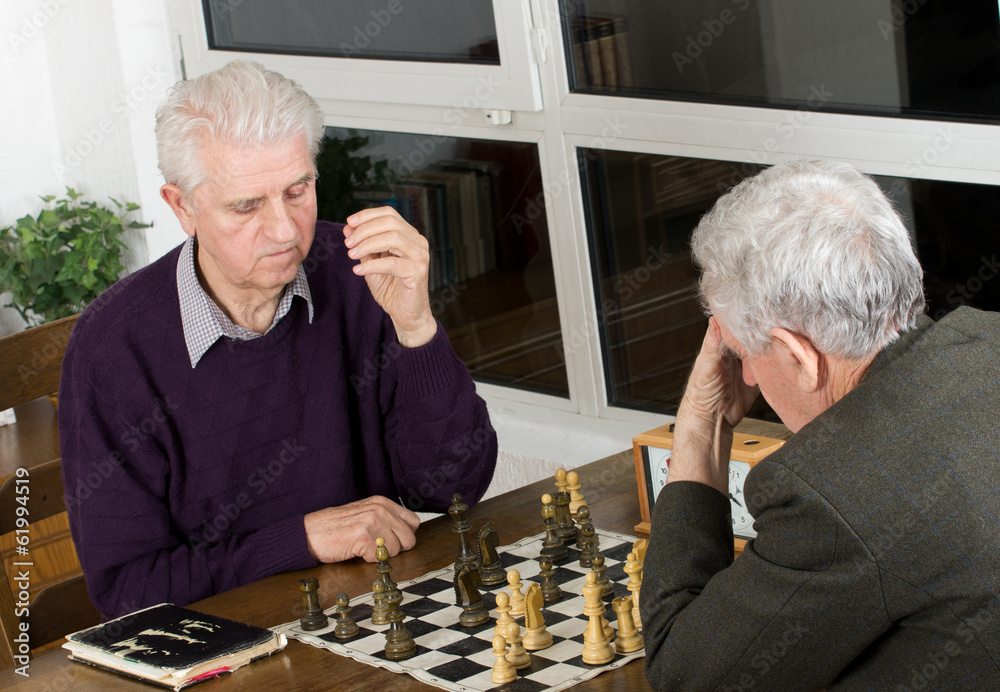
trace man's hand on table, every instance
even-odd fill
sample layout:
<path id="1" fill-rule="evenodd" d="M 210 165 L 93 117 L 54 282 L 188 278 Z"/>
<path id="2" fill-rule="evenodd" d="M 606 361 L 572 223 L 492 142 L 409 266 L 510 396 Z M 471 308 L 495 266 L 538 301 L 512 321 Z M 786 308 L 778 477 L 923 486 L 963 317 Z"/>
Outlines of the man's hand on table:
<path id="1" fill-rule="evenodd" d="M 667 482 L 682 481 L 695 481 L 714 487 L 724 494 L 728 493 L 728 466 L 734 426 L 744 417 L 759 392 L 758 387 L 749 387 L 744 383 L 741 362 L 724 344 L 718 321 L 712 317 L 677 413 L 674 429 L 673 450 Z"/>
<path id="2" fill-rule="evenodd" d="M 330 507 L 305 515 L 304 520 L 309 550 L 315 559 L 324 563 L 340 562 L 358 556 L 369 562 L 375 562 L 375 539 L 382 536 L 391 557 L 412 547 L 416 544 L 415 532 L 420 523 L 419 517 L 413 512 L 383 496 L 374 496 L 338 507 Z"/>

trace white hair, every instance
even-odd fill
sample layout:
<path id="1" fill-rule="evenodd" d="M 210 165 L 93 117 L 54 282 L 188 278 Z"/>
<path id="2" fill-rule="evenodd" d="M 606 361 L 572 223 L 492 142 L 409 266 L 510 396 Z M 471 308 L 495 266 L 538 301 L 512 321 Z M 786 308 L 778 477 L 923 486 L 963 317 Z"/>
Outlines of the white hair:
<path id="1" fill-rule="evenodd" d="M 159 166 L 166 182 L 178 185 L 186 196 L 205 179 L 205 172 L 198 153 L 205 144 L 219 142 L 238 147 L 278 144 L 302 135 L 306 137 L 310 157 L 315 161 L 324 131 L 323 116 L 315 100 L 306 93 L 299 84 L 252 61 L 236 60 L 217 70 L 194 79 L 177 83 L 156 111 L 156 131 Z"/>
<path id="2" fill-rule="evenodd" d="M 847 164 L 814 161 L 779 164 L 745 180 L 720 199 L 701 220 L 692 237 L 692 257 L 701 270 L 700 291 L 706 311 L 717 314 L 733 336 L 751 355 L 761 355 L 770 343 L 770 329 L 779 327 L 807 336 L 821 352 L 856 359 L 874 355 L 896 339 L 900 332 L 912 329 L 925 308 L 921 271 L 904 224 L 876 183 Z"/>

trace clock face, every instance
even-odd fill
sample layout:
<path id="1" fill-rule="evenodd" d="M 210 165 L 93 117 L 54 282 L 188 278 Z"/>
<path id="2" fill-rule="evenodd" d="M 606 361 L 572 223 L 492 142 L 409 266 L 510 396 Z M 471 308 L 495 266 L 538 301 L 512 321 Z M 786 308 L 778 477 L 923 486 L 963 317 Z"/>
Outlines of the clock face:
<path id="1" fill-rule="evenodd" d="M 753 519 L 746 507 L 744 492 L 744 484 L 750 468 L 749 464 L 740 461 L 730 460 L 729 471 L 729 496 L 732 512 L 733 530 L 735 535 L 742 538 L 751 538 L 757 535 L 752 527 Z"/>
<path id="2" fill-rule="evenodd" d="M 646 465 L 646 472 L 647 483 L 650 499 L 650 508 L 654 505 L 660 491 L 664 487 L 668 473 L 668 463 L 671 456 L 671 450 L 654 447 L 643 447 L 643 454 Z"/>

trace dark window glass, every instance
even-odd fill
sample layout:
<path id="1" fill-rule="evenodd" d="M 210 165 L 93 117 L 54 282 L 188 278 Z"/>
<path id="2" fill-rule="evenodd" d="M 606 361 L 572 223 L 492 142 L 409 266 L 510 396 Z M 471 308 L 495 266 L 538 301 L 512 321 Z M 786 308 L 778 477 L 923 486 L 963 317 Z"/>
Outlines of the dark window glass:
<path id="1" fill-rule="evenodd" d="M 536 144 L 328 128 L 318 160 L 318 214 L 320 219 L 341 222 L 360 208 L 391 205 L 429 240 L 431 255 L 429 283 L 432 311 L 446 329 L 453 347 L 478 380 L 568 397 L 568 386 L 556 298 L 555 285 Z"/>
<path id="2" fill-rule="evenodd" d="M 575 91 L 640 97 L 862 113 L 984 120 L 1000 119 L 1000 23 L 996 0 L 843 0 L 836 2 L 765 0 L 690 0 L 674 2 L 655 0 L 562 0 L 562 11 L 571 84 Z"/>
<path id="3" fill-rule="evenodd" d="M 674 414 L 707 326 L 697 295 L 697 272 L 689 256 L 690 235 L 701 217 L 727 189 L 762 168 L 751 164 L 595 150 L 580 150 L 589 238 L 609 399 L 612 405 Z M 1000 269 L 996 249 L 1000 244 L 1000 187 L 888 177 L 875 178 L 893 200 L 910 229 L 924 272 L 929 315 L 937 319 L 961 304 L 1000 311 Z M 759 418 L 777 420 L 761 397 L 750 415 Z"/>
<path id="4" fill-rule="evenodd" d="M 214 49 L 267 53 L 405 61 L 500 64 L 495 21 L 491 2 L 456 3 L 445 0 L 353 0 L 349 2 L 330 2 L 326 0 L 203 0 L 210 47 Z"/>

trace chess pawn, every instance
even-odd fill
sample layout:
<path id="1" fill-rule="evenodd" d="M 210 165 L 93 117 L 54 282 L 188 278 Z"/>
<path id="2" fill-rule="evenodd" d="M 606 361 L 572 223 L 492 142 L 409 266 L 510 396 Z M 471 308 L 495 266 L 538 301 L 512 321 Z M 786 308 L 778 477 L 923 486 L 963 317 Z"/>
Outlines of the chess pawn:
<path id="1" fill-rule="evenodd" d="M 636 558 L 635 553 L 629 552 L 627 558 L 624 570 L 629 577 L 627 588 L 631 593 L 631 597 L 633 602 L 633 617 L 637 628 L 642 629 L 642 623 L 638 606 L 639 594 L 641 586 L 641 566 Z"/>
<path id="2" fill-rule="evenodd" d="M 372 613 L 370 618 L 372 625 L 388 625 L 389 621 L 387 616 L 389 608 L 385 597 L 387 589 L 385 583 L 380 579 L 376 579 L 373 583 L 373 601 L 374 601 Z"/>
<path id="3" fill-rule="evenodd" d="M 520 574 L 515 568 L 507 572 L 507 580 L 511 592 L 509 601 L 511 606 L 510 615 L 516 618 L 525 615 L 525 596 L 521 592 L 522 585 Z"/>
<path id="4" fill-rule="evenodd" d="M 509 598 L 506 592 L 500 591 L 496 596 L 496 607 L 498 615 L 494 630 L 495 634 L 507 638 L 507 633 L 506 629 L 508 625 L 515 622 L 514 618 L 511 615 L 511 607 L 509 604 Z"/>
<path id="5" fill-rule="evenodd" d="M 350 639 L 359 633 L 359 627 L 351 615 L 351 611 L 349 599 L 346 593 L 340 593 L 337 598 L 337 605 L 338 621 L 334 632 L 336 639 Z"/>
<path id="6" fill-rule="evenodd" d="M 590 514 L 589 506 L 584 506 L 578 512 L 575 518 L 576 526 L 576 544 L 579 549 L 584 550 L 587 545 L 586 541 L 588 537 L 592 537 L 596 535 L 596 529 L 594 529 Z"/>
<path id="7" fill-rule="evenodd" d="M 642 649 L 644 645 L 643 639 L 636 626 L 632 615 L 633 605 L 631 597 L 619 597 L 612 600 L 612 607 L 617 615 L 618 629 L 617 636 L 614 643 L 616 651 L 620 653 L 630 653 Z"/>
<path id="8" fill-rule="evenodd" d="M 525 616 L 525 623 L 526 631 L 523 638 L 523 646 L 530 651 L 542 650 L 552 645 L 554 637 L 547 630 L 542 612 L 543 600 L 539 585 L 533 583 L 528 586 L 525 596 L 526 611 Z"/>
<path id="9" fill-rule="evenodd" d="M 563 592 L 554 578 L 554 571 L 551 559 L 544 556 L 539 556 L 540 574 L 540 588 L 545 603 L 551 603 L 560 600 Z"/>
<path id="10" fill-rule="evenodd" d="M 567 471 L 561 467 L 554 472 L 554 477 L 557 495 L 567 491 Z"/>
<path id="11" fill-rule="evenodd" d="M 589 665 L 602 665 L 614 660 L 615 652 L 605 632 L 605 608 L 601 598 L 602 587 L 596 583 L 596 574 L 591 570 L 587 575 L 585 584 L 581 590 L 585 600 L 584 615 L 588 616 L 588 622 L 584 638 L 584 645 L 582 655 L 583 662 Z"/>
<path id="12" fill-rule="evenodd" d="M 507 656 L 508 661 L 518 670 L 522 670 L 531 666 L 531 659 L 525 648 L 522 644 L 522 637 L 520 633 L 520 628 L 517 622 L 512 622 L 507 625 L 506 632 L 506 638 L 510 646 Z"/>
<path id="13" fill-rule="evenodd" d="M 497 660 L 493 667 L 491 674 L 491 681 L 495 684 L 500 685 L 514 681 L 517 677 L 516 668 L 507 660 L 507 644 L 505 638 L 500 635 L 496 635 L 493 640 L 493 654 Z"/>
<path id="14" fill-rule="evenodd" d="M 318 601 L 318 580 L 314 577 L 310 577 L 299 580 L 302 600 L 303 614 L 299 621 L 303 630 L 310 631 L 322 629 L 328 626 L 328 618 Z"/>
<path id="15" fill-rule="evenodd" d="M 597 575 L 597 583 L 602 586 L 602 596 L 606 598 L 614 595 L 614 585 L 606 575 L 606 569 L 605 558 L 602 553 L 598 552 L 593 559 L 592 569 Z"/>
<path id="16" fill-rule="evenodd" d="M 570 495 L 570 499 L 569 508 L 571 516 L 575 517 L 582 506 L 587 506 L 587 503 L 580 491 L 581 486 L 579 480 L 578 472 L 572 471 L 566 475 L 566 489 Z"/>

